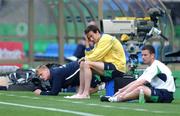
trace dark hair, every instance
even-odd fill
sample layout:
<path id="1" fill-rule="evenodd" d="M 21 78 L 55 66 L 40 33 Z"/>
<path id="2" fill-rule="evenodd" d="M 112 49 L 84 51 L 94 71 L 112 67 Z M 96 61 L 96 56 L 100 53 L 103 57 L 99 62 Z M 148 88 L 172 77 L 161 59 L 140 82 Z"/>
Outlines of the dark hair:
<path id="1" fill-rule="evenodd" d="M 100 34 L 100 31 L 98 27 L 94 25 L 90 25 L 85 29 L 84 33 L 86 34 L 90 32 L 91 31 L 95 33 L 98 31 Z"/>
<path id="2" fill-rule="evenodd" d="M 149 54 L 155 54 L 155 50 L 153 46 L 151 45 L 147 45 L 143 46 L 142 50 L 147 50 L 151 53 Z"/>

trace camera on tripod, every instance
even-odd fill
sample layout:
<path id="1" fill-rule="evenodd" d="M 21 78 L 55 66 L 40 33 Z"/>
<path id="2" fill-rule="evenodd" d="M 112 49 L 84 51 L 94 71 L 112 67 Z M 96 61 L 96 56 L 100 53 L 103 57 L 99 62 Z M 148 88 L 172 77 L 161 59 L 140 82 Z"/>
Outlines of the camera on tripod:
<path id="1" fill-rule="evenodd" d="M 134 71 L 137 67 L 139 63 L 138 56 L 141 46 L 145 44 L 147 40 L 153 37 L 154 36 L 159 36 L 166 40 L 168 40 L 162 33 L 158 26 L 159 17 L 160 17 L 164 16 L 165 12 L 160 8 L 150 8 L 147 13 L 148 13 L 149 17 L 140 18 L 132 17 L 116 17 L 114 20 L 106 19 L 101 20 L 100 25 L 102 32 L 111 34 L 122 37 L 121 38 L 121 41 L 125 44 L 126 48 L 126 50 L 129 54 L 128 65 L 129 68 L 130 66 L 130 71 L 134 73 Z"/>

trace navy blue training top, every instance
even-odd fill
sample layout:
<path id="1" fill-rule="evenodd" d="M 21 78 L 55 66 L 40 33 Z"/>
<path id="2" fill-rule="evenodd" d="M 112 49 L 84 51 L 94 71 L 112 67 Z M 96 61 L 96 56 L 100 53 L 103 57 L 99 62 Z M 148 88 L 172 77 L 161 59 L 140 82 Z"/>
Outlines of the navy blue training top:
<path id="1" fill-rule="evenodd" d="M 67 81 L 73 77 L 76 76 L 78 77 L 79 75 L 79 65 L 77 61 L 73 62 L 71 62 L 67 64 L 57 67 L 54 67 L 50 69 L 50 80 L 49 80 L 51 87 L 51 91 L 43 91 L 39 94 L 42 95 L 58 95 L 58 94 L 61 90 L 61 89 L 64 85 L 66 81 Z"/>

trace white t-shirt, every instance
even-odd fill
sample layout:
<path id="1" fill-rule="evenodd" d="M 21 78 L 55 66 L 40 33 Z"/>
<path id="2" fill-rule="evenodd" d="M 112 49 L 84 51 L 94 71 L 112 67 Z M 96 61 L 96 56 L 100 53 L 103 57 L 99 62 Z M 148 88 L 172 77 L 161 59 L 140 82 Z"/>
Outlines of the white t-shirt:
<path id="1" fill-rule="evenodd" d="M 172 75 L 172 73 L 168 67 L 164 64 L 161 62 L 157 60 L 156 60 L 151 64 L 152 65 L 148 67 L 138 79 L 139 80 L 144 79 L 149 82 L 152 86 L 153 87 L 159 89 L 165 89 L 169 91 L 170 92 L 175 92 L 175 86 L 174 79 Z M 166 75 L 167 79 L 163 79 L 163 80 L 156 76 L 157 74 L 161 73 L 162 73 Z"/>

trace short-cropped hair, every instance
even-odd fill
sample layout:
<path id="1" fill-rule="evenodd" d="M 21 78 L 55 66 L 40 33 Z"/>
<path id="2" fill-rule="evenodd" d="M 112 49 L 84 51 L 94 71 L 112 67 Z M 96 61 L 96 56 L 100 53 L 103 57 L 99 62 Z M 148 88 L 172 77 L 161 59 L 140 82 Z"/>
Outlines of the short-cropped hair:
<path id="1" fill-rule="evenodd" d="M 155 54 L 155 50 L 153 46 L 151 45 L 144 45 L 142 49 L 143 50 L 147 50 L 151 53 L 149 54 Z"/>

